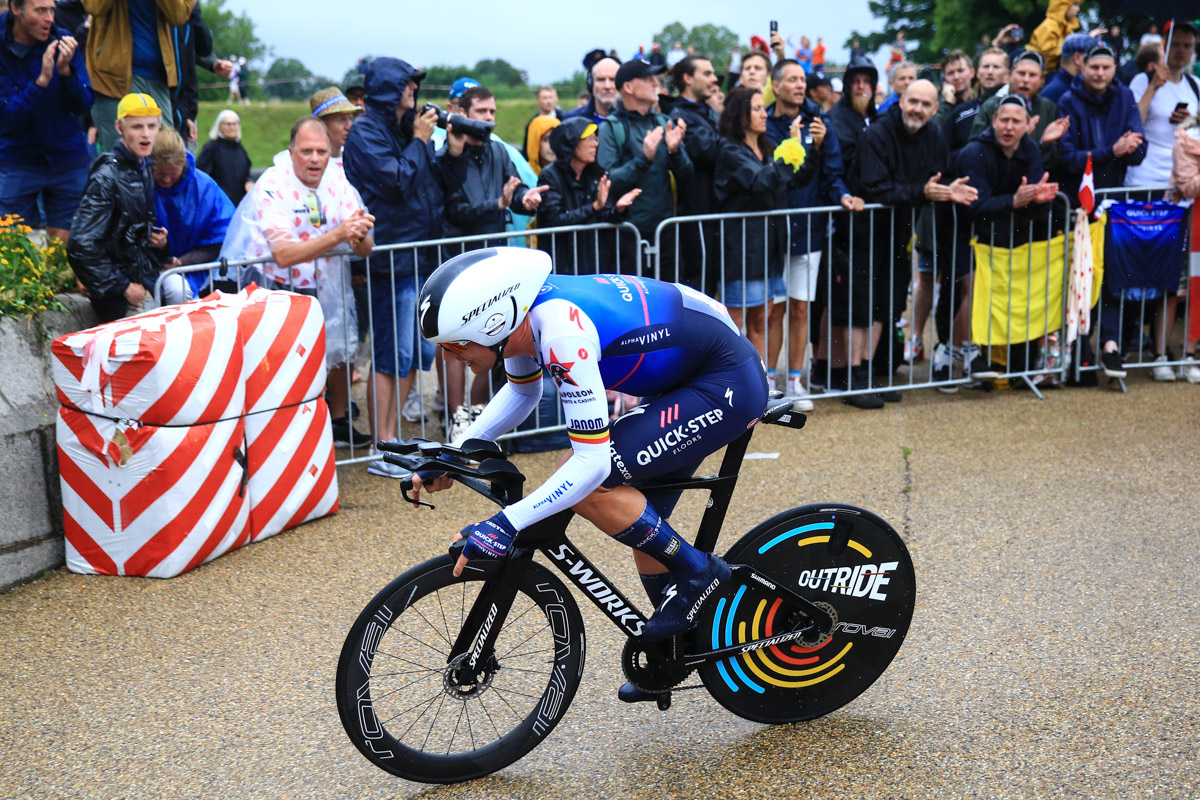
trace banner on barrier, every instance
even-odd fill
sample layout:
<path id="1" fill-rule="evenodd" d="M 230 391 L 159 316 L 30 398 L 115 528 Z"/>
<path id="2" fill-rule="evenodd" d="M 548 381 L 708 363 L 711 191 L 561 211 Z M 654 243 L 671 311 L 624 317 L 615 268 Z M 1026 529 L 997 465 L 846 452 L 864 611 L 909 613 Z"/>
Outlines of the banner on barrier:
<path id="1" fill-rule="evenodd" d="M 1067 257 L 1067 241 L 1065 233 L 1045 241 L 1037 241 L 1012 248 L 995 247 L 977 241 L 973 242 L 976 266 L 972 299 L 972 340 L 979 345 L 1001 346 L 1029 342 L 1062 327 L 1064 279 Z M 1089 225 L 1093 251 L 1094 273 L 1091 302 L 1092 307 L 1098 302 L 1103 278 L 1103 248 L 1106 217 Z"/>

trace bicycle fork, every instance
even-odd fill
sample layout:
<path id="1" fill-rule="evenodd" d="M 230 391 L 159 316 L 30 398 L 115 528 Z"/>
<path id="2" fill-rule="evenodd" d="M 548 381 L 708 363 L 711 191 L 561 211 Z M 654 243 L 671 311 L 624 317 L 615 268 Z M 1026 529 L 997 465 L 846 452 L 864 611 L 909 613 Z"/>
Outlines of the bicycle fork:
<path id="1" fill-rule="evenodd" d="M 473 604 L 453 646 L 448 657 L 448 663 L 466 654 L 466 660 L 459 666 L 466 679 L 474 679 L 480 671 L 485 670 L 493 655 L 495 643 L 517 594 L 520 577 L 535 552 L 530 549 L 515 548 L 509 558 L 501 562 L 497 575 L 485 582 Z M 474 569 L 468 563 L 464 570 Z M 457 555 L 452 547 L 452 555 Z"/>

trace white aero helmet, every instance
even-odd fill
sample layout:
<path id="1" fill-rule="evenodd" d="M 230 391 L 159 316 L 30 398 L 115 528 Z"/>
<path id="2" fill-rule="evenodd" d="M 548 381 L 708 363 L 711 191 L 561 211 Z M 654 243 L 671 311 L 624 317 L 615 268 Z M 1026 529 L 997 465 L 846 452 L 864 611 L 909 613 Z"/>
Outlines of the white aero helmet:
<path id="1" fill-rule="evenodd" d="M 420 333 L 433 343 L 472 342 L 498 350 L 522 322 L 552 270 L 550 255 L 540 250 L 514 247 L 498 247 L 474 251 L 455 256 L 438 267 L 425 283 L 419 298 L 417 313 Z"/>

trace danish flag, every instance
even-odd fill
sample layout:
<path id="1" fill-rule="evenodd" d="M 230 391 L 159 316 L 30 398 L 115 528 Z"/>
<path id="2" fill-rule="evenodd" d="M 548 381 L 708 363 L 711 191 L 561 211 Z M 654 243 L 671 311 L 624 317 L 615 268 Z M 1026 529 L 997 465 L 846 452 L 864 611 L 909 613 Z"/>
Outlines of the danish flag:
<path id="1" fill-rule="evenodd" d="M 1092 159 L 1089 151 L 1085 168 L 1080 185 L 1078 193 L 1078 198 L 1082 207 L 1085 209 L 1089 218 L 1092 216 L 1095 205 L 1094 193 L 1095 189 L 1094 183 Z"/>
<path id="2" fill-rule="evenodd" d="M 1194 203 L 1193 212 L 1189 276 L 1190 301 L 1189 310 L 1189 339 L 1200 339 L 1200 203 Z"/>

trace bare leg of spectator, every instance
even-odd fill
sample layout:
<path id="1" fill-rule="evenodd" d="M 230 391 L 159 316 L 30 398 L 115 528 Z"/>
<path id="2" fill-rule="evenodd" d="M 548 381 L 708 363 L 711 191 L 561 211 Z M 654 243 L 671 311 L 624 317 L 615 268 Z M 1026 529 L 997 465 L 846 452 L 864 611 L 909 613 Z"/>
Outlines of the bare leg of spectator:
<path id="1" fill-rule="evenodd" d="M 932 271 L 926 272 L 918 270 L 913 289 L 913 315 L 912 336 L 919 341 L 923 341 L 925 329 L 932 309 L 934 291 L 933 286 L 934 275 Z M 919 360 L 914 353 L 909 360 Z"/>
<path id="2" fill-rule="evenodd" d="M 735 307 L 728 309 L 732 320 L 738 327 L 745 331 L 747 337 L 764 360 L 766 355 L 765 346 L 765 315 L 762 306 L 754 306 L 744 309 Z"/>
<path id="3" fill-rule="evenodd" d="M 807 301 L 789 299 L 789 332 L 788 363 L 790 371 L 803 371 L 807 369 L 808 332 L 808 317 L 809 305 Z"/>
<path id="4" fill-rule="evenodd" d="M 783 341 L 784 318 L 787 307 L 786 303 L 771 303 L 767 316 L 768 321 L 766 342 L 767 364 L 768 371 L 773 374 L 777 367 Z M 772 388 L 786 388 L 786 382 L 776 380 Z"/>
<path id="5" fill-rule="evenodd" d="M 45 230 L 46 230 L 47 235 L 56 238 L 65 243 L 69 240 L 69 230 L 47 226 Z"/>
<path id="6" fill-rule="evenodd" d="M 387 440 L 399 437 L 397 394 L 406 398 L 415 376 L 415 371 L 411 371 L 405 376 L 400 378 L 380 373 L 373 373 L 368 388 L 369 408 L 373 435 L 379 440 Z"/>
<path id="7" fill-rule="evenodd" d="M 329 411 L 332 419 L 341 419 L 347 416 L 349 403 L 347 381 L 347 369 L 345 365 L 340 365 L 328 369 L 327 394 Z"/>

